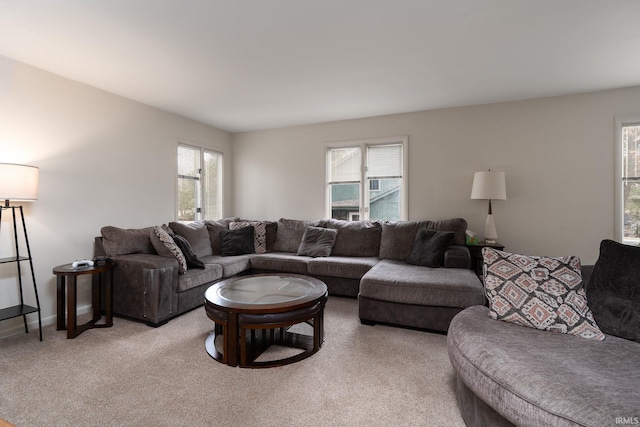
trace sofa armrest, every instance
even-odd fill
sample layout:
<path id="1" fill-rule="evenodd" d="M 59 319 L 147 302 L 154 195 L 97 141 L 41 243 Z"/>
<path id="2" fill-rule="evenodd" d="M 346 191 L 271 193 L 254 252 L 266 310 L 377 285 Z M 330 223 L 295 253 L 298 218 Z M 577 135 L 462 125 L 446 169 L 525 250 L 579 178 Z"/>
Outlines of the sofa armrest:
<path id="1" fill-rule="evenodd" d="M 449 268 L 456 268 L 471 269 L 471 258 L 469 250 L 466 246 L 456 245 L 452 245 L 445 251 L 444 267 Z"/>
<path id="2" fill-rule="evenodd" d="M 130 254 L 111 257 L 115 264 L 113 272 L 113 299 L 114 313 L 120 315 L 143 321 L 152 325 L 158 325 L 172 317 L 177 311 L 178 300 L 177 296 L 178 274 L 178 263 L 176 259 L 153 254 Z"/>

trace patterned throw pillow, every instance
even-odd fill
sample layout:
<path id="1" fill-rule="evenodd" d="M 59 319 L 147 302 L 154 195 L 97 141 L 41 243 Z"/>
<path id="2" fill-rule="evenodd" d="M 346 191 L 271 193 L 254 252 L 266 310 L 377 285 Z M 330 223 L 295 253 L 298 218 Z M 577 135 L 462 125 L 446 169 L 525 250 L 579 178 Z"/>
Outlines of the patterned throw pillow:
<path id="1" fill-rule="evenodd" d="M 262 222 L 254 221 L 238 221 L 229 223 L 229 230 L 235 230 L 246 227 L 253 226 L 254 228 L 254 249 L 256 254 L 261 254 L 267 252 L 267 234 L 266 223 Z"/>
<path id="2" fill-rule="evenodd" d="M 164 247 L 157 245 L 156 249 L 159 254 L 165 256 L 174 256 L 177 260 L 179 264 L 179 273 L 184 274 L 187 270 L 187 264 L 185 256 L 169 234 L 162 226 L 154 226 L 153 233 Z M 153 242 L 156 239 L 152 239 Z"/>
<path id="3" fill-rule="evenodd" d="M 605 336 L 598 327 L 588 306 L 585 292 L 582 282 L 580 259 L 574 256 L 560 257 L 542 257 L 519 255 L 496 250 L 491 248 L 483 248 L 484 265 L 483 266 L 485 291 L 490 304 L 489 317 L 538 329 L 570 334 L 590 339 L 603 340 Z"/>

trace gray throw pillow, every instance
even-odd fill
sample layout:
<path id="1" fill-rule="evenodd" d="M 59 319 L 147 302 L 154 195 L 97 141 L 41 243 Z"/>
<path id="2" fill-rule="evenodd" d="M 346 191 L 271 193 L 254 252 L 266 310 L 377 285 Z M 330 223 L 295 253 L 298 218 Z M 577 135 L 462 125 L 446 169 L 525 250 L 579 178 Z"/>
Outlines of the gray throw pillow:
<path id="1" fill-rule="evenodd" d="M 235 230 L 230 230 L 224 231 L 221 235 L 221 256 L 233 256 L 254 253 L 254 226 L 249 226 Z"/>
<path id="2" fill-rule="evenodd" d="M 444 256 L 447 249 L 455 237 L 455 232 L 433 230 L 424 228 L 419 230 L 416 236 L 410 253 L 405 262 L 409 264 L 435 268 L 442 267 L 444 263 Z"/>
<path id="3" fill-rule="evenodd" d="M 603 240 L 600 245 L 600 253 L 586 288 L 587 299 L 595 320 L 602 331 L 608 334 L 635 341 L 640 343 L 640 248 L 621 244 L 611 240 Z"/>
<path id="4" fill-rule="evenodd" d="M 338 232 L 337 230 L 311 226 L 306 228 L 302 238 L 302 240 L 298 248 L 297 255 L 301 255 L 315 257 L 327 257 L 331 255 L 332 249 L 335 243 Z"/>

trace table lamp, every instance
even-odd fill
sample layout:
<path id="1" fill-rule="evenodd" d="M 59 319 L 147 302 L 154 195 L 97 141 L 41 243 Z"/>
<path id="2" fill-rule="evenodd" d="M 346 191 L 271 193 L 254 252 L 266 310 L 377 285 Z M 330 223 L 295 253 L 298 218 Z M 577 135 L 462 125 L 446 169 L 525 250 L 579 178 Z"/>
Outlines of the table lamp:
<path id="1" fill-rule="evenodd" d="M 505 172 L 497 172 L 489 170 L 475 173 L 471 193 L 471 199 L 479 199 L 488 200 L 489 204 L 488 209 L 488 216 L 485 224 L 484 235 L 486 243 L 495 243 L 498 237 L 492 213 L 492 200 L 506 200 L 506 195 Z"/>

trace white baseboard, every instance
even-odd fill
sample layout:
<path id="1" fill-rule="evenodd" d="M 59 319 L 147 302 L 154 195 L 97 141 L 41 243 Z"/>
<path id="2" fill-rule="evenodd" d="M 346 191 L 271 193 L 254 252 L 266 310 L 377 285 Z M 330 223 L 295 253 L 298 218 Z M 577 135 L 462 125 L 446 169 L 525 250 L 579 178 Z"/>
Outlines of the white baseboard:
<path id="1" fill-rule="evenodd" d="M 12 336 L 25 333 L 24 324 L 18 316 L 20 321 L 16 326 L 5 328 L 7 329 L 0 329 L 0 339 L 6 338 Z M 27 325 L 29 330 L 29 334 L 34 334 L 38 335 L 38 320 L 36 312 L 31 314 L 27 315 Z M 49 325 L 57 323 L 57 317 L 56 313 L 41 319 L 43 328 Z M 82 315 L 88 313 L 93 309 L 92 308 L 91 303 L 77 308 L 77 315 Z M 43 333 L 43 341 L 47 338 Z"/>

